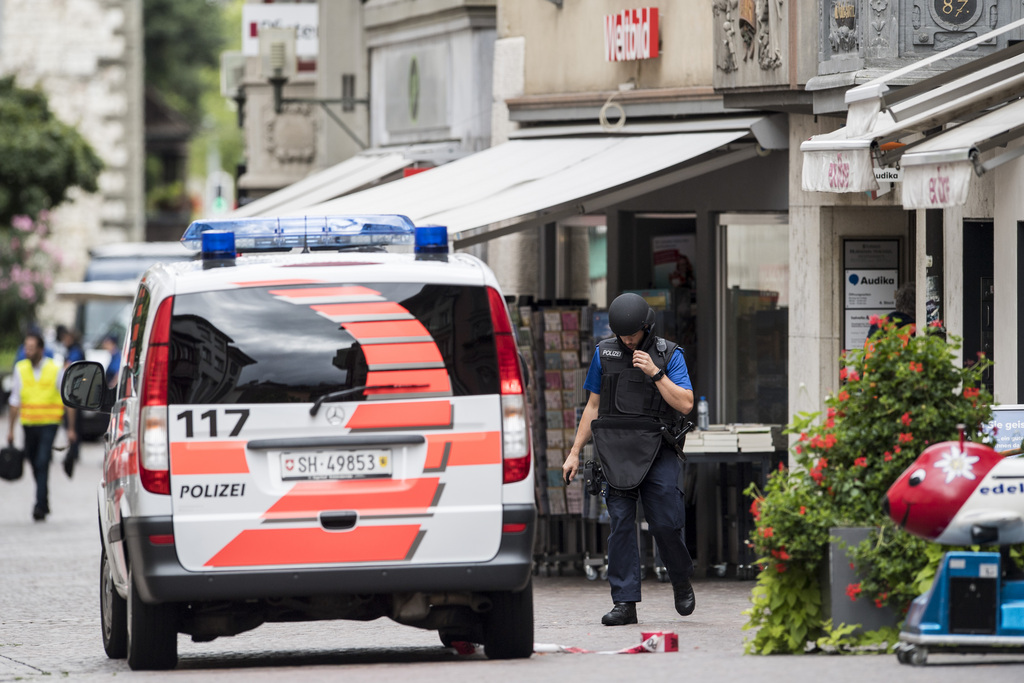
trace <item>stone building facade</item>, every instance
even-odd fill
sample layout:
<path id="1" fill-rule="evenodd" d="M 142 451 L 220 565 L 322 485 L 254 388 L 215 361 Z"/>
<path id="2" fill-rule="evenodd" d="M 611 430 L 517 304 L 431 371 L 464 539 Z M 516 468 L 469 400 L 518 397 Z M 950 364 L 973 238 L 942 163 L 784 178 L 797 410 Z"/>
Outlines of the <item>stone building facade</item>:
<path id="1" fill-rule="evenodd" d="M 64 256 L 56 281 L 76 281 L 83 275 L 90 246 L 114 242 L 143 240 L 145 230 L 142 5 L 141 0 L 0 0 L 0 74 L 15 75 L 19 87 L 39 87 L 46 95 L 53 114 L 79 131 L 106 165 L 99 179 L 100 192 L 90 195 L 74 189 L 69 200 L 56 209 L 52 218 L 53 235 Z M 72 320 L 71 305 L 49 301 L 39 313 L 44 325 Z"/>

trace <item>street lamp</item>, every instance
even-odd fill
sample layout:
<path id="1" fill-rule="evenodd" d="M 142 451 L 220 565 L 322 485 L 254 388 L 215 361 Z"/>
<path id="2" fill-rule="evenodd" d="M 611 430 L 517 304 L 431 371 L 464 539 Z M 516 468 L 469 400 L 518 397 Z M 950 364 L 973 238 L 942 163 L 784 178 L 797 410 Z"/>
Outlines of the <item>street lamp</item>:
<path id="1" fill-rule="evenodd" d="M 355 74 L 342 74 L 342 97 L 337 99 L 297 98 L 284 98 L 283 87 L 296 72 L 296 28 L 280 28 L 262 27 L 259 32 L 259 46 L 261 61 L 261 74 L 273 86 L 274 110 L 277 115 L 282 112 L 284 104 L 295 103 L 303 103 L 318 104 L 346 133 L 362 149 L 368 148 L 333 110 L 329 109 L 328 104 L 340 104 L 345 112 L 354 111 L 356 104 L 369 105 L 369 99 L 358 99 L 354 98 L 355 88 Z"/>

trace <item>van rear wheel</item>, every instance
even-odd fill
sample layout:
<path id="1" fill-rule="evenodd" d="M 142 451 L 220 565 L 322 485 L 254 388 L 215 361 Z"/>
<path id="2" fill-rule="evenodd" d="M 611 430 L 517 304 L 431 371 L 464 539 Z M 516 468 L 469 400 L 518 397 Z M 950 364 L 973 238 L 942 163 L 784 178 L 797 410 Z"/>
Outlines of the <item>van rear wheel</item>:
<path id="1" fill-rule="evenodd" d="M 173 604 L 148 604 L 142 601 L 135 586 L 133 573 L 129 569 L 128 584 L 127 615 L 127 659 L 131 670 L 163 670 L 175 668 L 177 661 L 177 635 L 178 613 L 177 606 Z"/>
<path id="2" fill-rule="evenodd" d="M 492 608 L 486 615 L 484 626 L 484 651 L 488 659 L 513 659 L 530 657 L 534 649 L 534 618 L 531 580 L 523 590 L 518 592 L 504 592 L 491 594 Z"/>
<path id="3" fill-rule="evenodd" d="M 104 547 L 101 554 L 100 571 L 100 602 L 103 648 L 110 659 L 122 659 L 126 657 L 127 651 L 127 602 L 117 591 L 113 579 L 109 559 Z"/>

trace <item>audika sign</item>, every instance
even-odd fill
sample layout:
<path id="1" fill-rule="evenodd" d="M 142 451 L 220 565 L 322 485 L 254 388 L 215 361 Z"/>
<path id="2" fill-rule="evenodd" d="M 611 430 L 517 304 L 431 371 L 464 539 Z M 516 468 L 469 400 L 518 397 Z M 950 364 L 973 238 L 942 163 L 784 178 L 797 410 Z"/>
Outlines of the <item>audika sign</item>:
<path id="1" fill-rule="evenodd" d="M 895 308 L 895 292 L 899 284 L 899 240 L 844 240 L 844 349 L 863 347 L 873 317 L 886 315 Z"/>

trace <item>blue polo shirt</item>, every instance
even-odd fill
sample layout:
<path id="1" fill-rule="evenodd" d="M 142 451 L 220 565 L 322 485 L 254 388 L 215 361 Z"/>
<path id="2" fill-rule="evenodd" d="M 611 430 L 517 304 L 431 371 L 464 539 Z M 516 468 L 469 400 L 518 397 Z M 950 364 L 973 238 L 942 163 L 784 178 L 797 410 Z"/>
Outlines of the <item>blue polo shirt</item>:
<path id="1" fill-rule="evenodd" d="M 692 390 L 692 386 L 681 348 L 677 348 L 670 358 L 665 372 L 671 381 L 682 388 Z M 596 346 L 595 351 L 589 367 L 584 386 L 589 391 L 596 394 L 600 394 L 602 372 L 599 351 Z"/>

